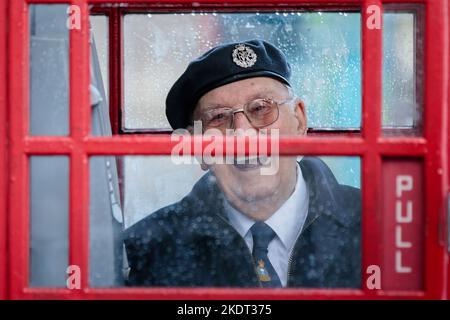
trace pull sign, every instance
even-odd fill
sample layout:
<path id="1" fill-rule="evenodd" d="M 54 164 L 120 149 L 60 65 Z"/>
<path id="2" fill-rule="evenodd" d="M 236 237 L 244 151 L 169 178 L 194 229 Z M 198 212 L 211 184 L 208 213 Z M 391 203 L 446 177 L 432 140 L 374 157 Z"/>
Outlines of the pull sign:
<path id="1" fill-rule="evenodd" d="M 382 213 L 382 286 L 382 290 L 423 290 L 424 230 L 423 195 L 423 184 L 422 163 L 417 160 L 383 160 L 382 173 L 383 194 Z"/>

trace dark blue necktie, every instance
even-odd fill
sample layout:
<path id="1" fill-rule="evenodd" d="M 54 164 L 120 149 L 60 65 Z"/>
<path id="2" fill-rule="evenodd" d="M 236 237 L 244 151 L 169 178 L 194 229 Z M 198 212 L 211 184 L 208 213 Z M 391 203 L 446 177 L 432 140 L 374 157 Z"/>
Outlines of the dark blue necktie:
<path id="1" fill-rule="evenodd" d="M 266 224 L 263 222 L 256 222 L 250 229 L 252 233 L 253 241 L 253 250 L 252 254 L 256 265 L 256 272 L 261 283 L 263 287 L 282 287 L 281 282 L 276 272 L 273 267 L 268 258 L 268 246 L 275 236 L 275 232 Z"/>

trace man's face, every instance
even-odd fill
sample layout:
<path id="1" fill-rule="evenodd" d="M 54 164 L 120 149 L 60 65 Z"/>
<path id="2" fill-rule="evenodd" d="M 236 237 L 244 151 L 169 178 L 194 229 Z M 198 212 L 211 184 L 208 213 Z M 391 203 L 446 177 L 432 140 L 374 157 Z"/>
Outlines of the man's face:
<path id="1" fill-rule="evenodd" d="M 217 179 L 218 185 L 232 205 L 244 213 L 252 212 L 253 205 L 265 200 L 275 201 L 279 200 L 281 205 L 291 193 L 295 185 L 296 179 L 296 157 L 280 157 L 278 170 L 272 175 L 261 175 L 261 166 L 249 166 L 234 164 L 215 164 L 209 167 Z M 194 120 L 200 119 L 206 112 L 216 108 L 227 107 L 237 110 L 250 101 L 260 98 L 267 98 L 278 102 L 285 101 L 291 98 L 289 91 L 281 82 L 268 77 L 257 77 L 234 82 L 217 88 L 205 94 L 199 101 L 193 115 Z M 293 98 L 290 102 L 279 105 L 279 116 L 275 122 L 267 126 L 257 129 L 253 127 L 245 115 L 241 112 L 234 114 L 233 130 L 256 130 L 266 129 L 269 134 L 274 129 L 279 129 L 279 135 L 304 135 L 306 131 L 306 120 L 303 102 Z"/>

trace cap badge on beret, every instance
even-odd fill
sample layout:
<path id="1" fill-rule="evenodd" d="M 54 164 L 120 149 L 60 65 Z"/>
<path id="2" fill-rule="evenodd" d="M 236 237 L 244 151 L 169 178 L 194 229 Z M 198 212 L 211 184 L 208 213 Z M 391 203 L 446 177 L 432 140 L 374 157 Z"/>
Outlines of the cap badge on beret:
<path id="1" fill-rule="evenodd" d="M 254 65 L 257 59 L 257 56 L 255 52 L 249 47 L 244 44 L 239 44 L 235 46 L 235 48 L 232 53 L 233 62 L 237 65 L 241 67 L 246 68 L 250 67 Z"/>

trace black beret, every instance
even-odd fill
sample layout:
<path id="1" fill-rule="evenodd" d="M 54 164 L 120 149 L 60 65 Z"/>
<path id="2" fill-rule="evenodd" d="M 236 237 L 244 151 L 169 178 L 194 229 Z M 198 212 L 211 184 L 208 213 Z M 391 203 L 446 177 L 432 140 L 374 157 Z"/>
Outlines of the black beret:
<path id="1" fill-rule="evenodd" d="M 290 86 L 289 81 L 291 73 L 291 69 L 284 54 L 277 48 L 273 45 L 265 41 L 257 40 L 251 40 L 243 42 L 224 44 L 211 49 L 190 63 L 185 71 L 175 83 L 170 90 L 166 99 L 166 115 L 173 129 L 182 128 L 186 128 L 190 123 L 190 119 L 193 111 L 198 101 L 205 93 L 223 85 L 231 83 L 236 81 L 254 77 L 272 77 Z"/>

